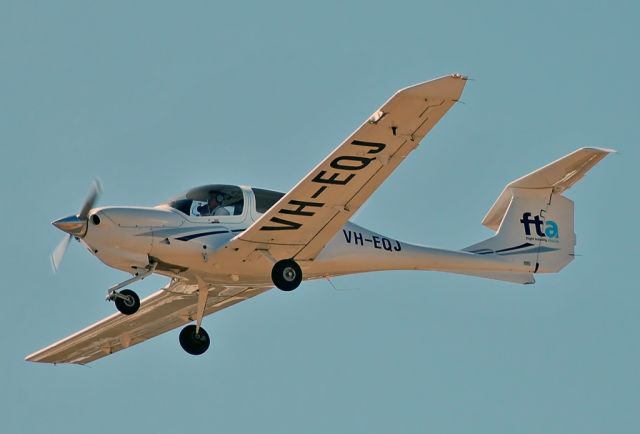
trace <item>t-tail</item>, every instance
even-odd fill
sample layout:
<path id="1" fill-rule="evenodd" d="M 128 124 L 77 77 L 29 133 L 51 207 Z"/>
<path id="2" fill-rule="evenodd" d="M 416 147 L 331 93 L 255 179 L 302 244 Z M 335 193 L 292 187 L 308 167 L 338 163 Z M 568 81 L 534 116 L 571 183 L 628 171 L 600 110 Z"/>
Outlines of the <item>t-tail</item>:
<path id="1" fill-rule="evenodd" d="M 463 249 L 464 251 L 489 257 L 499 256 L 503 259 L 511 262 L 525 273 L 551 273 L 558 272 L 573 260 L 576 237 L 574 233 L 574 202 L 563 195 L 564 191 L 568 189 L 583 177 L 589 170 L 610 153 L 615 151 L 599 148 L 582 148 L 508 184 L 486 215 L 482 223 L 490 229 L 497 231 L 493 237 Z M 467 274 L 502 280 L 511 280 L 508 275 L 500 273 L 472 273 Z"/>

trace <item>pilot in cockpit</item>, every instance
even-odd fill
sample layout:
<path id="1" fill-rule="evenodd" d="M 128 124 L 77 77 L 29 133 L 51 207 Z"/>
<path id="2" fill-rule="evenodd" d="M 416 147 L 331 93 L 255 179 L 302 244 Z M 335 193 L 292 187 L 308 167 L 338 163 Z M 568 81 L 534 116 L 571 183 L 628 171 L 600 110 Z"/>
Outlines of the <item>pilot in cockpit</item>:
<path id="1" fill-rule="evenodd" d="M 217 191 L 210 191 L 207 204 L 197 207 L 198 213 L 202 216 L 226 216 L 230 215 L 228 210 L 222 206 L 224 200 L 224 196 L 221 192 Z"/>

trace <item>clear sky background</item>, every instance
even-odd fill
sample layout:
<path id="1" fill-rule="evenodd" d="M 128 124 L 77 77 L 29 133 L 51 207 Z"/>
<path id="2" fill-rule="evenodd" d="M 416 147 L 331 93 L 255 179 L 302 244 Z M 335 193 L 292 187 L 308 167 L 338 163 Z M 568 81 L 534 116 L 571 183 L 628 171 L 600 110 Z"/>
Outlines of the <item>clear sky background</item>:
<path id="1" fill-rule="evenodd" d="M 640 74 L 638 2 L 559 1 L 215 2 L 37 2 L 0 0 L 0 161 L 2 301 L 0 305 L 0 431 L 7 433 L 217 432 L 224 433 L 640 433 L 640 286 L 638 282 L 638 191 L 640 95 L 636 83 Z M 506 183 L 584 145 L 618 149 L 566 194 L 576 202 L 577 259 L 560 274 L 539 276 L 537 285 L 527 286 L 428 272 L 385 272 L 334 279 L 335 290 L 327 281 L 307 282 L 291 294 L 274 290 L 203 320 L 214 342 L 202 358 L 181 351 L 177 330 L 84 367 L 30 364 L 23 357 L 112 313 L 116 307 L 103 300 L 107 288 L 128 276 L 108 268 L 73 242 L 58 274 L 52 274 L 47 257 L 63 236 L 50 221 L 77 212 L 95 176 L 104 184 L 100 205 L 153 205 L 192 186 L 220 181 L 287 191 L 390 96 L 396 89 L 455 71 L 473 77 L 459 103 L 357 214 L 355 222 L 394 238 L 441 247 L 462 248 L 492 234 L 479 223 Z M 165 278 L 150 278 L 132 286 L 144 297 L 165 284 Z"/>

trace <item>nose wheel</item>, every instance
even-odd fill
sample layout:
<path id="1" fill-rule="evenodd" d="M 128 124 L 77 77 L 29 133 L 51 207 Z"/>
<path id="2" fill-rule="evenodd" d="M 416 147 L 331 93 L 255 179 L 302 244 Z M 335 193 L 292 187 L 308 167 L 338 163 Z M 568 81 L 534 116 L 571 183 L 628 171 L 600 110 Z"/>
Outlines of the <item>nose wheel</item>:
<path id="1" fill-rule="evenodd" d="M 210 338 L 206 331 L 201 326 L 198 332 L 196 325 L 192 324 L 183 328 L 179 336 L 179 340 L 180 344 L 185 351 L 192 355 L 201 355 L 208 350 L 210 343 Z"/>
<path id="2" fill-rule="evenodd" d="M 134 282 L 141 280 L 150 275 L 154 272 L 157 266 L 157 262 L 151 262 L 148 267 L 143 269 L 137 268 L 133 277 L 120 283 L 115 285 L 108 289 L 106 300 L 109 301 L 114 301 L 118 311 L 125 315 L 131 315 L 137 312 L 140 306 L 140 300 L 137 294 L 133 291 L 129 289 L 118 290 Z"/>
<path id="3" fill-rule="evenodd" d="M 127 315 L 131 315 L 137 312 L 140 306 L 140 300 L 138 295 L 133 291 L 129 289 L 125 289 L 121 291 L 113 293 L 114 300 L 116 307 L 122 314 Z"/>
<path id="4" fill-rule="evenodd" d="M 277 262 L 273 267 L 271 277 L 272 275 L 272 280 L 275 286 L 284 291 L 292 291 L 298 287 L 302 280 L 302 272 L 300 266 L 294 261 L 290 259 L 286 259 Z"/>

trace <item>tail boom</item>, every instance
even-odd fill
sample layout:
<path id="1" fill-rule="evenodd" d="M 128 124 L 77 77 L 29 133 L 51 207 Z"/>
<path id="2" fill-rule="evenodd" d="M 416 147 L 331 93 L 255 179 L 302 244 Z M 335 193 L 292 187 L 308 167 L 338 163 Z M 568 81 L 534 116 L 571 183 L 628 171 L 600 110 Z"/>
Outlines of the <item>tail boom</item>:
<path id="1" fill-rule="evenodd" d="M 480 255 L 469 252 L 442 249 L 411 244 L 386 237 L 349 222 L 334 238 L 314 261 L 301 264 L 305 275 L 311 278 L 318 278 L 366 272 L 392 270 L 414 270 L 437 271 L 484 277 L 520 283 L 533 283 L 533 276 L 529 268 L 497 255 Z"/>
<path id="2" fill-rule="evenodd" d="M 318 278 L 373 271 L 392 270 L 426 270 L 447 272 L 525 284 L 535 283 L 534 273 L 556 273 L 573 261 L 576 238 L 574 232 L 574 202 L 561 194 L 581 178 L 599 161 L 612 151 L 598 148 L 583 148 L 508 184 L 485 218 L 483 224 L 497 231 L 494 236 L 458 251 L 433 248 L 401 242 L 378 234 L 349 222 L 334 237 L 314 261 L 301 262 L 304 273 L 308 278 Z"/>

